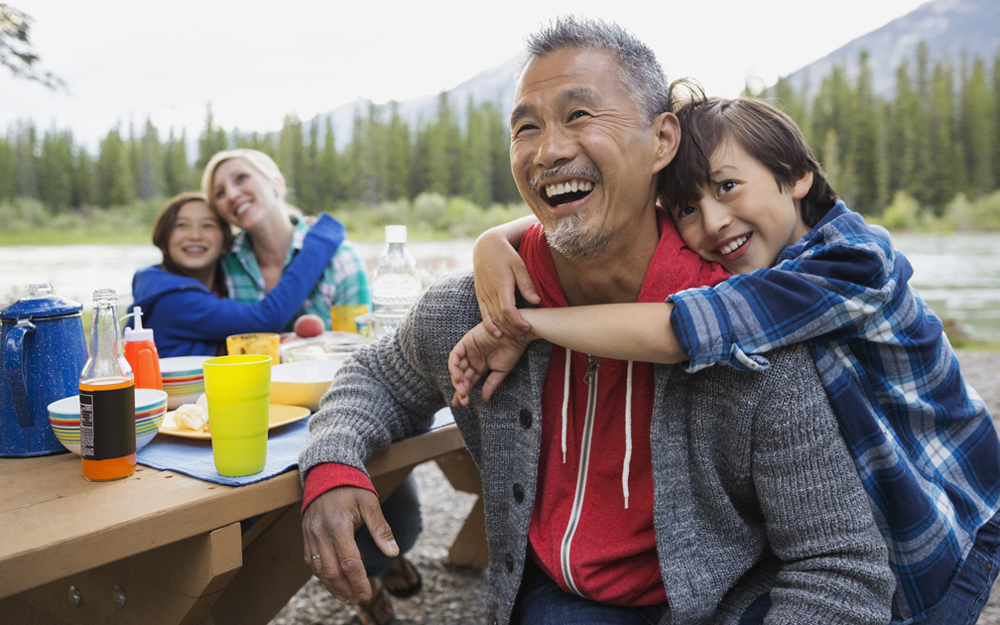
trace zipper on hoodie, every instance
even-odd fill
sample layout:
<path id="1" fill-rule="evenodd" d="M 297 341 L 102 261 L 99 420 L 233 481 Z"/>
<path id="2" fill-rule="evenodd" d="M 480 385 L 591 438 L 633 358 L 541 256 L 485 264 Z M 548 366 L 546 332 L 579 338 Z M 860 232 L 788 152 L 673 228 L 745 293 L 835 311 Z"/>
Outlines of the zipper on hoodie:
<path id="1" fill-rule="evenodd" d="M 567 585 L 573 593 L 583 597 L 573 578 L 570 563 L 570 552 L 573 538 L 579 522 L 585 493 L 594 419 L 596 410 L 599 359 L 588 355 L 589 363 L 587 371 L 584 377 L 584 382 L 589 386 L 585 422 L 582 440 L 576 487 L 571 515 L 562 541 L 560 556 L 562 572 Z"/>

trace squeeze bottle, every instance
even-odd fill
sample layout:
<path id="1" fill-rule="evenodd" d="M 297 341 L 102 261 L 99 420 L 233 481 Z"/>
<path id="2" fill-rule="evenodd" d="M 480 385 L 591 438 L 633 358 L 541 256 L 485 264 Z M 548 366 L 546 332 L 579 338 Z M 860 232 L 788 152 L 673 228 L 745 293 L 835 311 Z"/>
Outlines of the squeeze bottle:
<path id="1" fill-rule="evenodd" d="M 159 363 L 159 357 L 154 341 L 153 330 L 142 326 L 142 312 L 141 307 L 136 306 L 131 313 L 122 318 L 134 317 L 134 328 L 124 328 L 124 354 L 131 367 L 134 374 L 135 388 L 141 388 L 162 390 L 162 378 Z"/>

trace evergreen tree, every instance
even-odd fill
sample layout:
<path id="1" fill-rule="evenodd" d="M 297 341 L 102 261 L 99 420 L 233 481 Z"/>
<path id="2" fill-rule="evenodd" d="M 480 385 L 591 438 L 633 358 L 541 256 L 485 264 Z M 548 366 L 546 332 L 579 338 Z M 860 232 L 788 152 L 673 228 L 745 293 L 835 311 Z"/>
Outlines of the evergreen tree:
<path id="1" fill-rule="evenodd" d="M 73 175 L 73 197 L 71 205 L 78 209 L 93 205 L 97 200 L 97 192 L 94 162 L 89 153 L 81 146 L 76 151 Z"/>
<path id="2" fill-rule="evenodd" d="M 381 108 L 369 103 L 368 114 L 365 127 L 365 140 L 369 146 L 369 167 L 372 179 L 372 192 L 369 201 L 380 202 L 388 198 L 388 175 L 389 143 L 388 126 L 381 121 Z"/>
<path id="3" fill-rule="evenodd" d="M 490 162 L 488 149 L 489 135 L 482 108 L 476 105 L 470 95 L 467 105 L 467 122 L 462 171 L 462 194 L 472 202 L 482 207 L 490 206 L 491 192 L 489 186 L 491 179 Z"/>
<path id="4" fill-rule="evenodd" d="M 413 145 L 411 165 L 411 182 L 410 187 L 412 196 L 415 197 L 430 188 L 430 146 L 429 133 L 430 125 L 423 122 L 422 118 L 418 118 L 417 129 Z"/>
<path id="5" fill-rule="evenodd" d="M 805 96 L 806 90 L 804 86 L 801 96 L 795 92 L 794 88 L 786 78 L 783 77 L 778 80 L 773 89 L 775 99 L 778 106 L 795 121 L 802 131 L 808 142 L 809 138 L 807 133 L 810 128 L 807 118 Z"/>
<path id="6" fill-rule="evenodd" d="M 425 172 L 425 186 L 417 191 L 427 191 L 437 193 L 447 197 L 452 187 L 450 176 L 452 171 L 450 153 L 450 129 L 452 117 L 447 92 L 440 92 L 438 100 L 437 120 L 426 129 L 427 137 L 427 154 L 426 161 L 423 165 Z"/>
<path id="7" fill-rule="evenodd" d="M 859 74 L 855 91 L 852 135 L 854 139 L 851 159 L 856 177 L 857 203 L 855 209 L 866 214 L 879 214 L 883 206 L 884 196 L 883 186 L 884 176 L 881 143 L 880 103 L 876 101 L 872 85 L 872 76 L 868 61 L 868 52 L 862 49 L 859 60 Z"/>
<path id="8" fill-rule="evenodd" d="M 134 201 L 136 194 L 134 183 L 135 178 L 132 172 L 127 143 L 121 138 L 120 131 L 116 128 L 108 132 L 101 144 L 96 168 L 97 192 L 98 205 L 107 207 L 115 205 L 125 205 Z"/>
<path id="9" fill-rule="evenodd" d="M 157 129 L 147 117 L 142 136 L 138 143 L 137 174 L 137 190 L 139 198 L 146 200 L 163 195 L 164 177 L 163 155 Z"/>
<path id="10" fill-rule="evenodd" d="M 73 197 L 73 183 L 72 176 L 73 172 L 72 137 L 69 132 L 58 132 L 54 129 L 47 132 L 43 138 L 37 173 L 39 194 L 39 199 L 52 208 L 58 210 L 67 210 L 71 204 Z"/>
<path id="11" fill-rule="evenodd" d="M 18 124 L 16 135 L 15 150 L 16 154 L 15 169 L 17 196 L 31 198 L 38 198 L 37 161 L 37 134 L 32 122 Z"/>
<path id="12" fill-rule="evenodd" d="M 326 117 L 323 151 L 321 156 L 319 169 L 323 201 L 323 206 L 332 210 L 334 202 L 339 202 L 345 200 L 345 193 L 343 173 L 335 139 L 332 117 Z"/>
<path id="13" fill-rule="evenodd" d="M 915 145 L 916 124 L 920 116 L 921 105 L 910 78 L 908 61 L 904 60 L 897 69 L 895 97 L 890 107 L 888 126 L 887 151 L 892 157 L 888 159 L 887 184 L 891 195 L 900 190 L 906 190 L 913 194 L 914 172 L 916 164 Z"/>
<path id="14" fill-rule="evenodd" d="M 0 137 L 0 202 L 13 199 L 17 194 L 16 184 L 17 178 L 16 149 L 14 143 L 6 137 Z"/>
<path id="15" fill-rule="evenodd" d="M 129 134 L 126 142 L 129 164 L 129 168 L 134 177 L 132 185 L 136 191 L 137 195 L 140 188 L 140 142 L 135 130 L 134 124 L 130 120 L 129 127 Z"/>
<path id="16" fill-rule="evenodd" d="M 985 63 L 978 57 L 974 62 L 971 75 L 966 75 L 963 70 L 961 95 L 960 126 L 961 142 L 964 149 L 966 180 L 966 192 L 969 197 L 977 197 L 991 190 L 994 186 L 991 158 L 991 138 L 993 134 L 992 103 L 988 86 Z"/>
<path id="17" fill-rule="evenodd" d="M 960 152 L 956 149 L 957 143 L 953 141 L 954 110 L 953 97 L 953 77 L 951 68 L 939 61 L 933 73 L 929 106 L 930 152 L 929 199 L 938 214 L 942 214 L 946 205 L 961 188 L 961 164 Z"/>
<path id="18" fill-rule="evenodd" d="M 485 122 L 489 133 L 489 142 L 488 147 L 490 163 L 489 168 L 492 180 L 490 187 L 492 196 L 491 200 L 495 203 L 514 203 L 522 200 L 511 172 L 510 151 L 510 132 L 506 121 L 501 114 L 502 108 L 501 104 L 486 103 L 484 109 Z"/>
<path id="19" fill-rule="evenodd" d="M 214 121 L 214 117 L 211 105 L 206 105 L 206 118 L 205 127 L 199 141 L 199 155 L 195 167 L 196 171 L 200 174 L 204 169 L 211 157 L 218 152 L 228 149 L 228 142 L 224 130 L 220 127 L 216 127 Z"/>
<path id="20" fill-rule="evenodd" d="M 916 56 L 917 63 L 916 84 L 919 107 L 917 109 L 913 127 L 914 149 L 914 168 L 913 181 L 910 188 L 911 193 L 916 200 L 922 204 L 929 204 L 933 201 L 930 180 L 932 167 L 931 158 L 931 135 L 929 106 L 931 94 L 931 86 L 929 49 L 924 42 L 919 43 Z"/>
<path id="21" fill-rule="evenodd" d="M 812 122 L 812 137 L 826 137 L 828 130 L 833 129 L 837 134 L 841 157 L 841 167 L 847 168 L 847 162 L 853 155 L 854 100 L 856 93 L 847 80 L 845 68 L 838 65 L 833 68 L 830 75 L 822 80 L 820 89 L 814 101 L 811 118 Z M 824 161 L 828 160 L 824 154 L 817 155 Z"/>
<path id="22" fill-rule="evenodd" d="M 828 182 L 833 189 L 837 192 L 842 188 L 842 180 L 840 163 L 839 144 L 837 138 L 836 131 L 832 128 L 827 131 L 827 134 L 824 140 L 822 153 L 826 155 L 825 159 L 820 163 L 823 168 Z"/>
<path id="23" fill-rule="evenodd" d="M 182 129 L 180 138 L 175 138 L 173 127 L 171 129 L 168 140 L 163 151 L 163 182 L 164 194 L 169 197 L 177 194 L 195 189 L 200 185 L 200 171 L 196 172 L 189 167 L 187 155 L 186 131 Z"/>
<path id="24" fill-rule="evenodd" d="M 410 186 L 412 150 L 409 127 L 400 115 L 398 103 L 393 100 L 390 104 L 390 118 L 388 132 L 387 176 L 386 197 L 391 200 L 401 200 L 413 197 Z"/>
<path id="25" fill-rule="evenodd" d="M 286 183 L 288 200 L 295 205 L 299 202 L 299 190 L 305 176 L 304 165 L 305 151 L 301 123 L 297 115 L 291 114 L 285 116 L 279 138 L 278 155 L 276 161 Z"/>
<path id="26" fill-rule="evenodd" d="M 306 207 L 307 212 L 315 214 L 322 209 L 323 205 L 320 191 L 318 170 L 319 166 L 319 117 L 315 116 L 312 121 L 309 130 L 309 143 L 305 148 L 301 174 L 299 184 L 299 198 L 300 206 Z"/>
<path id="27" fill-rule="evenodd" d="M 999 48 L 997 54 L 993 61 L 992 82 L 992 102 L 993 106 L 992 123 L 993 131 L 991 137 L 992 150 L 991 161 L 992 177 L 995 188 L 1000 187 L 1000 50 Z"/>
<path id="28" fill-rule="evenodd" d="M 348 176 L 348 195 L 351 200 L 371 205 L 377 202 L 376 198 L 375 175 L 373 164 L 372 146 L 368 140 L 370 133 L 368 111 L 364 116 L 360 110 L 355 109 L 352 130 L 352 139 L 348 151 L 348 156 L 345 169 Z"/>

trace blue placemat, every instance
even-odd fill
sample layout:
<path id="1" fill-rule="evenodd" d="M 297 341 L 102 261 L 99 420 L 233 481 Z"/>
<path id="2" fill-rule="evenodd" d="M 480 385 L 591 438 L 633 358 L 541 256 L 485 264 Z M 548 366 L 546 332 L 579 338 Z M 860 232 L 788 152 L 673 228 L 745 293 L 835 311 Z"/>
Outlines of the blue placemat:
<path id="1" fill-rule="evenodd" d="M 267 458 L 264 469 L 260 473 L 239 477 L 220 476 L 215 469 L 210 441 L 195 440 L 160 434 L 137 454 L 137 462 L 155 469 L 178 472 L 195 478 L 222 484 L 238 486 L 259 482 L 297 467 L 298 457 L 308 437 L 308 418 L 298 422 L 274 429 L 269 432 Z M 434 423 L 430 429 L 435 429 L 454 422 L 451 411 L 446 408 L 436 413 Z"/>

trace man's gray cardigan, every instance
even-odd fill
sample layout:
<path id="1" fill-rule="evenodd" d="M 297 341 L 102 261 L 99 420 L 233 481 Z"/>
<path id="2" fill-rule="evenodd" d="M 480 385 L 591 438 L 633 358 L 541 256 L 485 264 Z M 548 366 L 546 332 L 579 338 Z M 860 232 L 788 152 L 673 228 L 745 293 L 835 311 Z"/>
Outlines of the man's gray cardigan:
<path id="1" fill-rule="evenodd" d="M 691 375 L 676 366 L 655 366 L 655 394 L 651 432 L 654 472 L 654 521 L 661 571 L 670 607 L 661 624 L 735 624 L 744 610 L 760 594 L 771 593 L 767 624 L 888 624 L 894 582 L 887 561 L 887 553 L 807 348 L 799 347 L 773 352 L 771 370 L 759 374 L 719 366 Z M 453 393 L 447 367 L 448 353 L 465 332 L 480 321 L 471 274 L 456 274 L 440 280 L 421 299 L 397 333 L 361 351 L 341 369 L 310 425 L 311 434 L 299 460 L 303 478 L 318 463 L 337 462 L 362 469 L 366 457 L 406 434 L 426 428 Z M 482 474 L 490 556 L 488 610 L 491 623 L 508 624 L 524 568 L 542 433 L 542 391 L 552 344 L 536 340 L 487 405 L 475 389 L 469 408 L 453 409 L 455 419 Z M 524 491 L 519 503 L 512 494 L 515 483 Z"/>

